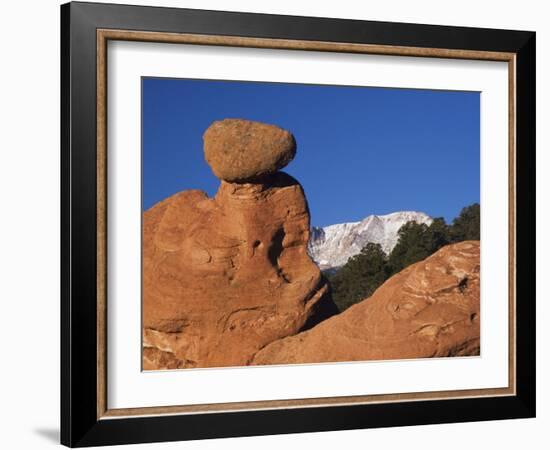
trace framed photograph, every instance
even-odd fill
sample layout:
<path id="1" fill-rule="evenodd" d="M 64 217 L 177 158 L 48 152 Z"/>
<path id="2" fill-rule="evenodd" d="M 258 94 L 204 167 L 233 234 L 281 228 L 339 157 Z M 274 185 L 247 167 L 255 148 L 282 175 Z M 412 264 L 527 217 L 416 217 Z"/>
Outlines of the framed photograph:
<path id="1" fill-rule="evenodd" d="M 62 208 L 61 387 L 61 442 L 71 447 L 535 417 L 535 33 L 531 32 L 72 2 L 61 7 L 61 192 Z"/>

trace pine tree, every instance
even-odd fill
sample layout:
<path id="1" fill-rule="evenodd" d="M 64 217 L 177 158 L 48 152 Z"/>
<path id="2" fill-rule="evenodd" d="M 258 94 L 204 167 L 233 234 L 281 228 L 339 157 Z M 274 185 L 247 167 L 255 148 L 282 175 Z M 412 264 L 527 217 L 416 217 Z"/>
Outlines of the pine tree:
<path id="1" fill-rule="evenodd" d="M 386 255 L 379 244 L 372 243 L 368 243 L 361 251 L 360 253 L 350 258 L 346 264 L 335 274 L 329 277 L 329 279 L 332 289 L 332 296 L 334 301 L 341 311 L 358 302 L 368 297 L 387 279 L 388 275 L 386 271 L 387 265 L 387 259 Z"/>
<path id="2" fill-rule="evenodd" d="M 413 263 L 426 258 L 429 254 L 427 247 L 427 235 L 428 225 L 422 223 L 408 222 L 401 227 L 398 233 L 398 242 L 390 254 L 389 259 L 390 271 L 393 275 Z"/>
<path id="3" fill-rule="evenodd" d="M 398 233 L 398 242 L 390 254 L 389 259 L 389 272 L 394 275 L 410 265 L 426 258 L 450 242 L 449 229 L 443 218 L 435 218 L 431 225 L 421 224 L 414 222 L 409 222 L 402 226 Z"/>
<path id="4" fill-rule="evenodd" d="M 458 217 L 454 219 L 450 229 L 451 242 L 458 242 L 466 240 L 480 240 L 480 204 L 475 203 L 462 209 Z"/>

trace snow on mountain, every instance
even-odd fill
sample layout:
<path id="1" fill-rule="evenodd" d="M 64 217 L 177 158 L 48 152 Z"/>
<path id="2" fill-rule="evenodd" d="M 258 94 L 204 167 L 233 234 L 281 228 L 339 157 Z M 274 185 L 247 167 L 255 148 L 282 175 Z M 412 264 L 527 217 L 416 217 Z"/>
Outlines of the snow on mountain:
<path id="1" fill-rule="evenodd" d="M 358 254 L 368 242 L 379 243 L 384 251 L 389 254 L 398 241 L 398 231 L 406 222 L 413 221 L 430 225 L 433 219 L 424 213 L 412 211 L 403 211 L 380 216 L 376 215 L 371 215 L 358 222 L 331 225 L 326 227 L 312 227 L 308 249 L 309 254 L 321 269 L 337 268 L 345 264 L 350 257 Z"/>

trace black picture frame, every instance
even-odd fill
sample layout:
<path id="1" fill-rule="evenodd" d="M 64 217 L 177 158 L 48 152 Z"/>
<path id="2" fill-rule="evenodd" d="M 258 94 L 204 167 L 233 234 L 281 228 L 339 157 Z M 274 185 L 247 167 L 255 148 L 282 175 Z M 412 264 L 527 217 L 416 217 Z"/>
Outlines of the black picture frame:
<path id="1" fill-rule="evenodd" d="M 303 17 L 73 2 L 61 6 L 61 338 L 61 443 L 71 447 L 291 433 L 535 417 L 535 344 L 535 48 L 536 36 L 534 32 Z M 131 30 L 365 44 L 393 46 L 510 52 L 516 55 L 516 263 L 516 395 L 504 396 L 281 409 L 150 416 L 110 419 L 98 418 L 97 367 L 97 225 L 96 50 L 98 29 Z"/>

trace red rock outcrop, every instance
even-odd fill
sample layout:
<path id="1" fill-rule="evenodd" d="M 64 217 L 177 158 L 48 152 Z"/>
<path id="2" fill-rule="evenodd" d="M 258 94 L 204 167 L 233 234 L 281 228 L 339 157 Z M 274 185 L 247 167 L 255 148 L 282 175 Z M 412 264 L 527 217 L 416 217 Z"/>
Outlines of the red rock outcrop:
<path id="1" fill-rule="evenodd" d="M 254 165 L 252 159 L 243 164 L 242 150 L 252 146 L 245 138 L 239 146 L 238 134 L 227 133 L 227 142 L 223 142 L 223 134 L 215 123 L 216 145 L 220 152 L 238 152 L 238 157 L 224 156 L 216 159 L 217 173 L 232 173 L 231 178 L 247 178 L 249 182 L 234 183 L 222 181 L 214 199 L 197 190 L 182 191 L 157 204 L 143 214 L 143 369 L 172 369 L 192 367 L 213 367 L 246 365 L 259 350 L 274 341 L 298 333 L 337 311 L 328 293 L 328 285 L 307 253 L 310 225 L 308 209 L 302 186 L 289 175 L 275 171 L 291 159 L 294 151 L 286 132 L 275 127 L 231 122 L 231 128 L 254 130 L 256 142 L 269 142 L 268 154 L 287 156 L 273 158 L 274 166 Z M 282 139 L 267 139 L 275 135 Z"/>
<path id="2" fill-rule="evenodd" d="M 369 298 L 351 307 L 346 311 L 323 322 L 312 329 L 270 344 L 258 352 L 253 359 L 252 364 L 280 364 L 438 357 L 478 355 L 480 350 L 480 241 L 466 241 L 444 247 L 430 257 L 407 268 L 390 278 Z"/>

